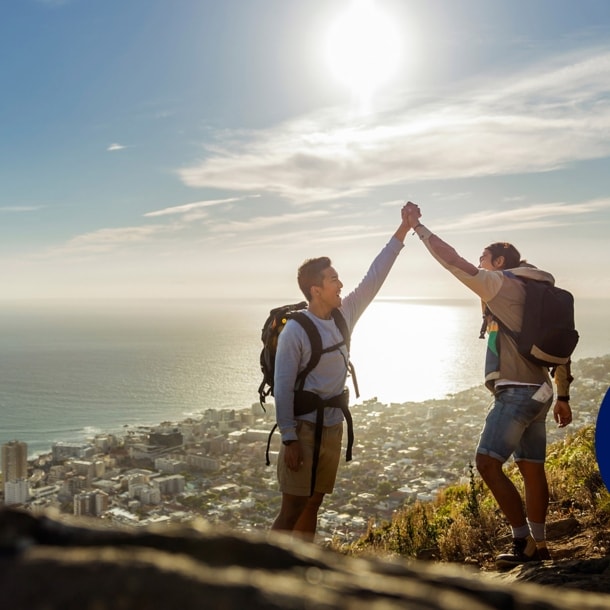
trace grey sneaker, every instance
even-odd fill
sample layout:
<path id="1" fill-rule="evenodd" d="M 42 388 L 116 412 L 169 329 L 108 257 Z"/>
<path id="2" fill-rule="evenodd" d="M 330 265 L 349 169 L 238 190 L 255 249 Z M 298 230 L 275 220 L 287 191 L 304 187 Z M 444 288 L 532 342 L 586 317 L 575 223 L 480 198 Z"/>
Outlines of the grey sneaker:
<path id="1" fill-rule="evenodd" d="M 541 559 L 536 543 L 532 536 L 528 536 L 524 538 L 513 538 L 513 552 L 502 554 L 496 557 L 496 566 L 501 569 L 511 568 L 524 563 L 543 560 Z M 547 556 L 549 550 L 545 548 Z"/>

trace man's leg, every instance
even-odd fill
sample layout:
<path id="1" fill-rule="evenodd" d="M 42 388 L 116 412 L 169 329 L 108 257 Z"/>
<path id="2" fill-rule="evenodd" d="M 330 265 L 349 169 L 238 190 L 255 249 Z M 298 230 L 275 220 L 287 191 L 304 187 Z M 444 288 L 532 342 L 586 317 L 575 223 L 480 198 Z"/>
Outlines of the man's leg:
<path id="1" fill-rule="evenodd" d="M 503 470 L 501 461 L 488 455 L 477 453 L 476 458 L 476 466 L 483 480 L 487 485 L 510 524 L 514 528 L 522 527 L 527 524 L 526 517 L 521 496 L 513 483 L 506 475 Z"/>
<path id="2" fill-rule="evenodd" d="M 546 447 L 546 416 L 552 400 L 541 407 L 539 415 L 527 428 L 522 437 L 518 448 L 514 453 L 516 463 L 523 478 L 525 493 L 525 504 L 528 523 L 531 534 L 536 542 L 538 558 L 542 560 L 551 559 L 546 543 L 546 522 L 549 500 L 549 492 L 545 469 Z"/>
<path id="3" fill-rule="evenodd" d="M 305 540 L 313 542 L 315 535 L 317 524 L 318 511 L 324 498 L 325 493 L 315 492 L 312 496 L 308 498 L 304 508 L 293 529 L 294 532 L 299 534 L 299 536 Z"/>
<path id="4" fill-rule="evenodd" d="M 517 388 L 500 388 L 496 391 L 493 406 L 489 411 L 477 450 L 476 464 L 479 472 L 511 525 L 513 540 L 513 552 L 499 555 L 496 559 L 497 567 L 509 567 L 522 563 L 543 558 L 531 533 L 530 523 L 534 515 L 539 516 L 541 504 L 544 504 L 546 513 L 546 501 L 541 501 L 533 487 L 536 481 L 540 482 L 538 470 L 524 466 L 526 475 L 529 479 L 528 504 L 533 510 L 529 524 L 521 496 L 512 482 L 503 472 L 502 465 L 510 455 L 514 455 L 516 461 L 526 460 L 531 464 L 544 462 L 545 441 L 544 422 L 550 401 L 546 403 L 541 403 L 533 399 L 534 389 L 526 386 Z M 549 491 L 545 483 L 543 489 Z"/>
<path id="5" fill-rule="evenodd" d="M 525 491 L 525 501 L 527 517 L 531 522 L 540 523 L 545 523 L 548 508 L 549 498 L 549 493 L 544 464 L 540 463 L 525 461 L 518 461 L 517 464 L 523 478 Z"/>
<path id="6" fill-rule="evenodd" d="M 476 454 L 476 464 L 478 470 L 510 524 L 513 532 L 513 552 L 499 554 L 496 558 L 496 564 L 500 569 L 511 568 L 519 564 L 539 559 L 540 555 L 535 540 L 530 534 L 523 503 L 518 491 L 510 479 L 504 474 L 501 461 L 483 454 Z"/>
<path id="7" fill-rule="evenodd" d="M 293 531 L 307 504 L 309 498 L 306 496 L 300 496 L 283 493 L 280 511 L 273 524 L 271 529 L 278 531 Z"/>
<path id="8" fill-rule="evenodd" d="M 316 491 L 309 497 L 302 513 L 294 528 L 294 532 L 304 539 L 313 542 L 317 526 L 318 512 L 326 493 L 332 493 L 334 486 L 340 460 L 343 429 L 343 423 L 323 428 L 318 466 L 316 476 Z"/>
<path id="9" fill-rule="evenodd" d="M 517 462 L 524 481 L 527 519 L 531 533 L 536 543 L 538 558 L 542 560 L 550 560 L 551 556 L 546 543 L 546 526 L 545 526 L 549 500 L 549 495 L 548 484 L 543 463 L 526 461 L 521 460 Z"/>

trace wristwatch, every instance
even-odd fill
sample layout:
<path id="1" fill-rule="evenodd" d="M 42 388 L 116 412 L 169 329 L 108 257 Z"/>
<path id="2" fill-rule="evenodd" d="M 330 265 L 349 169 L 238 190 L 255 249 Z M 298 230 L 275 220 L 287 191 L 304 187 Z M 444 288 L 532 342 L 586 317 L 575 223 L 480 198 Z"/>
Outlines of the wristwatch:
<path id="1" fill-rule="evenodd" d="M 283 445 L 288 446 L 297 441 L 293 439 L 291 440 L 286 440 L 282 441 Z"/>

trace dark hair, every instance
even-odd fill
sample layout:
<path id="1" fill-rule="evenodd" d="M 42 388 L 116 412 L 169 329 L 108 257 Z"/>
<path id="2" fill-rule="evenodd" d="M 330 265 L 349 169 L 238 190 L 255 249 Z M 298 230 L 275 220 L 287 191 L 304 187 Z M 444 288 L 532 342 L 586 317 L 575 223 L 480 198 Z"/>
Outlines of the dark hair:
<path id="1" fill-rule="evenodd" d="M 305 260 L 298 270 L 297 276 L 298 284 L 307 301 L 311 301 L 311 286 L 321 286 L 323 281 L 323 272 L 332 265 L 331 261 L 329 257 L 319 257 Z"/>
<path id="2" fill-rule="evenodd" d="M 491 253 L 492 262 L 499 257 L 503 256 L 505 260 L 503 269 L 511 269 L 519 267 L 519 266 L 526 261 L 522 261 L 520 253 L 512 244 L 505 242 L 496 242 L 484 248 Z"/>

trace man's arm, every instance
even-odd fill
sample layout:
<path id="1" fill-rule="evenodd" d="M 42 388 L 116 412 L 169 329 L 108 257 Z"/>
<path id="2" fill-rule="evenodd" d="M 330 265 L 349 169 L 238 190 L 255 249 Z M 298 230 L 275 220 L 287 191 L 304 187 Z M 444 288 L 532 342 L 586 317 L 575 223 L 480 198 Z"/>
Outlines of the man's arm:
<path id="1" fill-rule="evenodd" d="M 401 222 L 399 226 L 393 236 L 393 238 L 403 243 L 409 230 L 411 228 L 409 220 L 409 204 L 416 205 L 409 202 L 403 206 L 401 210 Z"/>
<path id="2" fill-rule="evenodd" d="M 276 364 L 274 380 L 274 392 L 276 416 L 276 421 L 281 434 L 281 442 L 285 445 L 284 460 L 290 470 L 297 471 L 301 468 L 303 460 L 301 448 L 296 431 L 297 423 L 294 414 L 294 389 L 304 348 L 302 335 L 305 331 L 297 322 L 289 320 L 278 338 L 278 344 L 276 354 Z"/>
<path id="3" fill-rule="evenodd" d="M 570 363 L 558 366 L 555 370 L 554 375 L 554 379 L 557 390 L 557 398 L 553 410 L 554 414 L 554 418 L 559 427 L 564 427 L 572 422 L 572 415 L 571 408 L 569 403 L 570 399 L 569 389 L 570 385 L 573 380 Z"/>
<path id="4" fill-rule="evenodd" d="M 499 291 L 503 281 L 502 274 L 494 271 L 486 271 L 477 267 L 459 255 L 454 248 L 445 242 L 441 238 L 434 234 L 420 222 L 421 212 L 417 205 L 410 202 L 406 204 L 408 223 L 434 258 L 460 281 L 479 296 L 486 302 L 490 301 Z"/>
<path id="5" fill-rule="evenodd" d="M 375 258 L 371 264 L 366 274 L 357 287 L 343 299 L 341 309 L 351 331 L 359 318 L 381 288 L 404 244 L 405 239 L 410 229 L 407 204 L 401 210 L 401 222 L 387 244 Z"/>
<path id="6" fill-rule="evenodd" d="M 276 419 L 283 441 L 297 440 L 296 427 L 296 420 L 294 414 L 294 390 L 305 346 L 300 334 L 305 332 L 299 324 L 293 320 L 289 320 L 279 336 L 275 362 L 274 392 Z"/>

